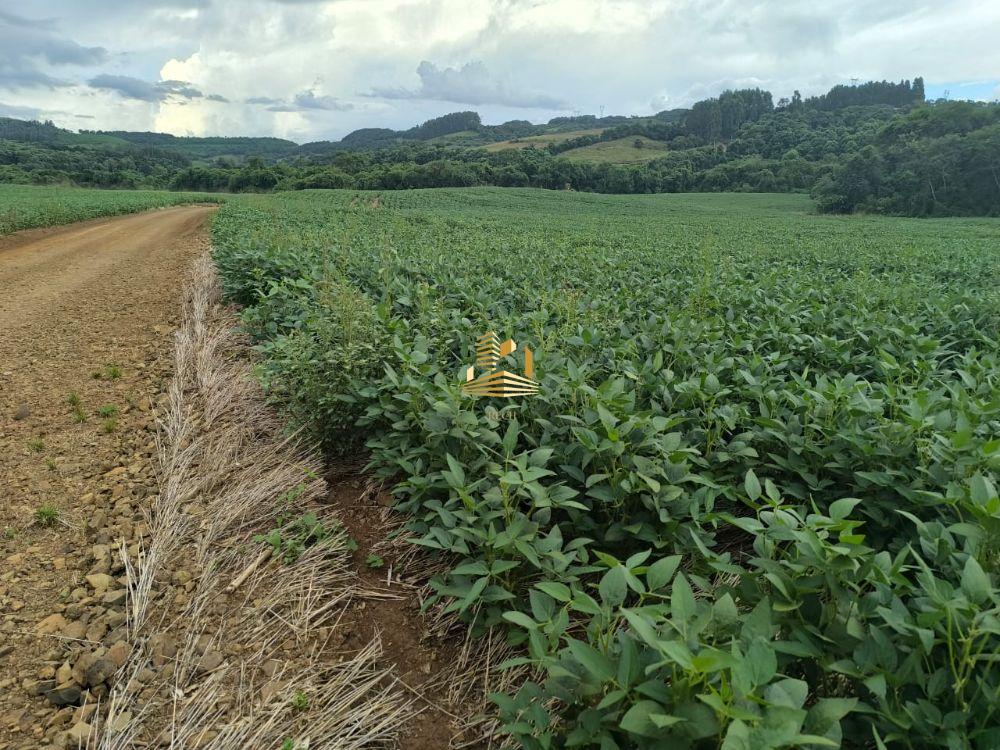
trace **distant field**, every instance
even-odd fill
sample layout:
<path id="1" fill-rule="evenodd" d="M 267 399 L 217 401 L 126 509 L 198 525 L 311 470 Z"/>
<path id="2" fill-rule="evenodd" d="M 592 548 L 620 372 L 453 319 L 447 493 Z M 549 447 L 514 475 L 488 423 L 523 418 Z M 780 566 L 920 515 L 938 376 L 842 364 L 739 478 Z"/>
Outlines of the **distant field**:
<path id="1" fill-rule="evenodd" d="M 220 197 L 206 194 L 159 191 L 111 190 L 10 185 L 0 185 L 0 235 L 24 229 L 65 224 L 97 217 L 133 213 L 154 208 L 197 202 L 220 202 Z"/>
<path id="2" fill-rule="evenodd" d="M 493 152 L 511 149 L 524 149 L 534 147 L 543 147 L 552 143 L 559 143 L 576 138 L 591 135 L 599 135 L 604 129 L 594 129 L 555 133 L 526 137 L 493 143 L 485 147 L 487 151 Z"/>
<path id="3" fill-rule="evenodd" d="M 596 163 L 641 163 L 660 157 L 668 148 L 664 143 L 652 140 L 643 136 L 632 136 L 624 138 L 598 143 L 564 152 L 561 156 L 574 161 Z M 643 143 L 641 148 L 635 147 L 637 142 Z"/>
<path id="4" fill-rule="evenodd" d="M 333 450 L 353 450 L 366 439 L 372 470 L 389 485 L 414 542 L 440 562 L 433 598 L 476 625 L 504 630 L 537 677 L 520 691 L 496 698 L 505 732 L 522 748 L 987 748 L 965 741 L 992 732 L 998 693 L 1000 526 L 1000 342 L 1000 220 L 820 216 L 806 196 L 763 194 L 605 195 L 558 191 L 476 188 L 384 192 L 314 191 L 231 200 L 214 223 L 216 258 L 228 294 L 245 307 L 244 322 L 257 341 L 268 390 Z M 489 330 L 533 349 L 540 389 L 534 396 L 499 399 L 464 397 L 459 376 L 474 360 L 477 338 Z M 520 371 L 516 351 L 504 366 Z"/>

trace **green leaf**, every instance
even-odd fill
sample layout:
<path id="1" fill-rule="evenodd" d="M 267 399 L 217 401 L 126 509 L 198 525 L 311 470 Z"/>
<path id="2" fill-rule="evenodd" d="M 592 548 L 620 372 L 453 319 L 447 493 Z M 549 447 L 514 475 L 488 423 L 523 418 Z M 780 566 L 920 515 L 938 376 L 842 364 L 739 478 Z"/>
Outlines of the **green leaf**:
<path id="1" fill-rule="evenodd" d="M 979 604 L 987 600 L 992 595 L 993 589 L 988 576 L 974 557 L 969 556 L 964 567 L 961 579 L 961 586 L 962 590 L 972 603 Z"/>
<path id="2" fill-rule="evenodd" d="M 621 613 L 629 623 L 632 629 L 645 643 L 653 648 L 659 648 L 660 640 L 652 620 L 640 612 L 638 612 L 622 608 Z"/>
<path id="3" fill-rule="evenodd" d="M 683 718 L 666 714 L 649 713 L 649 718 L 654 725 L 658 728 L 666 728 L 680 722 L 687 721 Z"/>
<path id="4" fill-rule="evenodd" d="M 459 462 L 449 453 L 446 456 L 446 460 L 449 466 L 451 477 L 449 483 L 454 489 L 459 489 L 465 486 L 465 475 L 464 470 Z"/>
<path id="5" fill-rule="evenodd" d="M 751 644 L 746 657 L 746 665 L 749 669 L 749 674 L 754 686 L 766 685 L 777 672 L 777 658 L 775 652 L 764 639 L 755 639 Z"/>
<path id="6" fill-rule="evenodd" d="M 696 605 L 692 590 L 683 574 L 678 574 L 674 581 L 671 596 L 671 610 L 673 617 L 682 622 L 685 622 L 692 618 L 695 613 Z"/>
<path id="7" fill-rule="evenodd" d="M 559 582 L 549 581 L 537 583 L 535 587 L 558 601 L 565 602 L 571 601 L 572 597 L 572 593 L 568 586 Z"/>
<path id="8" fill-rule="evenodd" d="M 744 481 L 744 487 L 747 494 L 752 501 L 758 500 L 761 495 L 761 485 L 753 469 L 749 469 L 746 473 Z"/>
<path id="9" fill-rule="evenodd" d="M 682 559 L 682 555 L 672 555 L 661 559 L 649 566 L 645 575 L 647 586 L 650 591 L 655 591 L 664 587 L 673 577 Z"/>
<path id="10" fill-rule="evenodd" d="M 599 584 L 599 593 L 602 601 L 606 604 L 613 606 L 618 606 L 624 601 L 627 593 L 626 569 L 619 565 L 610 569 L 602 578 Z"/>
<path id="11" fill-rule="evenodd" d="M 809 710 L 806 726 L 809 732 L 825 734 L 845 716 L 855 709 L 859 701 L 855 698 L 821 698 Z"/>
<path id="12" fill-rule="evenodd" d="M 978 473 L 970 479 L 971 500 L 978 505 L 984 506 L 992 499 L 997 498 L 997 492 L 990 479 Z"/>
<path id="13" fill-rule="evenodd" d="M 642 700 L 634 704 L 625 714 L 620 721 L 619 726 L 625 732 L 644 737 L 654 737 L 658 735 L 658 729 L 650 717 L 655 714 L 663 715 L 663 707 L 654 701 Z"/>
<path id="14" fill-rule="evenodd" d="M 609 658 L 588 644 L 572 638 L 566 638 L 566 645 L 573 658 L 579 663 L 594 677 L 600 682 L 609 682 L 615 678 L 615 667 Z"/>
<path id="15" fill-rule="evenodd" d="M 800 709 L 805 703 L 808 693 L 808 684 L 802 680 L 787 678 L 767 686 L 764 692 L 765 699 L 772 705 L 795 709 Z M 764 673 L 768 669 L 764 669 L 759 672 Z"/>
<path id="16" fill-rule="evenodd" d="M 538 624 L 531 617 L 524 613 L 517 611 L 509 611 L 502 614 L 503 619 L 507 621 L 520 626 L 526 629 L 531 630 L 537 628 Z"/>
<path id="17" fill-rule="evenodd" d="M 853 509 L 861 500 L 857 498 L 842 498 L 832 503 L 829 507 L 828 511 L 830 519 L 841 520 L 847 517 Z"/>

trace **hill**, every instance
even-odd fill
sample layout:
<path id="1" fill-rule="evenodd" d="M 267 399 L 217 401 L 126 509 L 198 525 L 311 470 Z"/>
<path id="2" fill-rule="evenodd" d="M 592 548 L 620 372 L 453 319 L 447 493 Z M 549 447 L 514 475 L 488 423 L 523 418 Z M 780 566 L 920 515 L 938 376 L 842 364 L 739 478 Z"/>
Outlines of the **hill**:
<path id="1" fill-rule="evenodd" d="M 81 131 L 80 137 L 104 138 L 144 147 L 149 147 L 178 154 L 188 159 L 206 161 L 218 158 L 244 158 L 254 156 L 270 160 L 276 160 L 293 156 L 300 146 L 296 143 L 288 140 L 270 137 L 184 137 L 152 132 L 104 131 Z"/>
<path id="2" fill-rule="evenodd" d="M 1000 148 L 1000 105 L 969 102 L 924 102 L 922 81 L 872 82 L 850 87 L 838 86 L 822 96 L 804 99 L 797 93 L 774 102 L 770 92 L 759 89 L 731 90 L 695 103 L 689 110 L 667 110 L 648 117 L 559 117 L 540 125 L 517 119 L 498 125 L 484 125 L 476 112 L 455 112 L 404 130 L 366 127 L 337 140 L 302 145 L 276 138 L 187 138 L 161 134 L 102 131 L 73 133 L 46 123 L 0 120 L 0 182 L 66 184 L 102 187 L 166 187 L 178 190 L 250 192 L 320 188 L 395 189 L 468 186 L 535 187 L 611 193 L 695 192 L 812 192 L 820 210 L 833 212 L 870 211 L 919 215 L 1000 215 L 1000 186 L 995 169 Z"/>

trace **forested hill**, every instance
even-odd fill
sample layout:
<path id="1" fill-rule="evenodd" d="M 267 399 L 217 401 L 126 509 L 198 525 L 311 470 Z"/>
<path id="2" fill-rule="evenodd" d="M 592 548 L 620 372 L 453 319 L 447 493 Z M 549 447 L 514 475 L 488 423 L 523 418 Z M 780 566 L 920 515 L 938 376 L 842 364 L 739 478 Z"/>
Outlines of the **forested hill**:
<path id="1" fill-rule="evenodd" d="M 149 132 L 103 131 L 92 132 L 81 131 L 81 135 L 93 135 L 118 139 L 137 146 L 151 148 L 176 153 L 193 160 L 208 160 L 221 157 L 258 157 L 273 161 L 294 156 L 299 148 L 298 144 L 292 141 L 270 137 L 180 137 L 168 134 Z"/>
<path id="2" fill-rule="evenodd" d="M 518 120 L 485 126 L 476 112 L 456 112 L 401 131 L 379 128 L 358 129 L 341 140 L 301 145 L 277 138 L 186 138 L 154 133 L 88 131 L 73 133 L 48 124 L 0 118 L 0 182 L 60 183 L 109 187 L 164 187 L 187 190 L 260 191 L 329 188 L 391 189 L 478 185 L 523 186 L 617 193 L 716 191 L 811 191 L 820 210 L 835 212 L 867 211 L 916 215 L 1000 215 L 1000 105 L 971 102 L 924 101 L 924 82 L 919 77 L 910 82 L 871 82 L 855 86 L 837 86 L 821 96 L 804 98 L 796 92 L 775 102 L 770 92 L 759 89 L 727 91 L 685 109 L 664 111 L 648 117 L 561 117 L 540 125 Z"/>

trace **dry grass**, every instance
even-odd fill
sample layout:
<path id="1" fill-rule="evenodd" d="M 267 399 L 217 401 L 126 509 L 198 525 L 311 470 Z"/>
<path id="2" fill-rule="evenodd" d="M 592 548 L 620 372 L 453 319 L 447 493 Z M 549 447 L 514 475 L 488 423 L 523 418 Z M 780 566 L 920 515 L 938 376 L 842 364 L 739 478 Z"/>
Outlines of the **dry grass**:
<path id="1" fill-rule="evenodd" d="M 358 594 L 343 533 L 334 533 L 289 564 L 265 554 L 252 537 L 278 526 L 279 498 L 296 488 L 296 511 L 312 510 L 323 519 L 322 464 L 315 452 L 285 434 L 249 374 L 244 344 L 234 333 L 232 316 L 219 305 L 213 267 L 207 258 L 199 262 L 186 295 L 183 324 L 176 337 L 175 374 L 160 421 L 158 448 L 161 491 L 149 511 L 150 542 L 136 561 L 121 550 L 128 574 L 128 634 L 134 651 L 109 698 L 108 717 L 91 745 L 106 750 L 146 747 L 147 742 L 173 748 L 278 748 L 288 739 L 297 747 L 367 748 L 391 746 L 398 727 L 412 710 L 400 686 L 376 663 L 381 648 L 376 640 L 357 653 L 332 659 L 328 643 L 347 604 Z M 177 653 L 156 671 L 152 684 L 147 676 L 163 633 L 176 641 Z M 290 710 L 291 696 L 302 690 L 309 698 L 306 710 Z"/>

